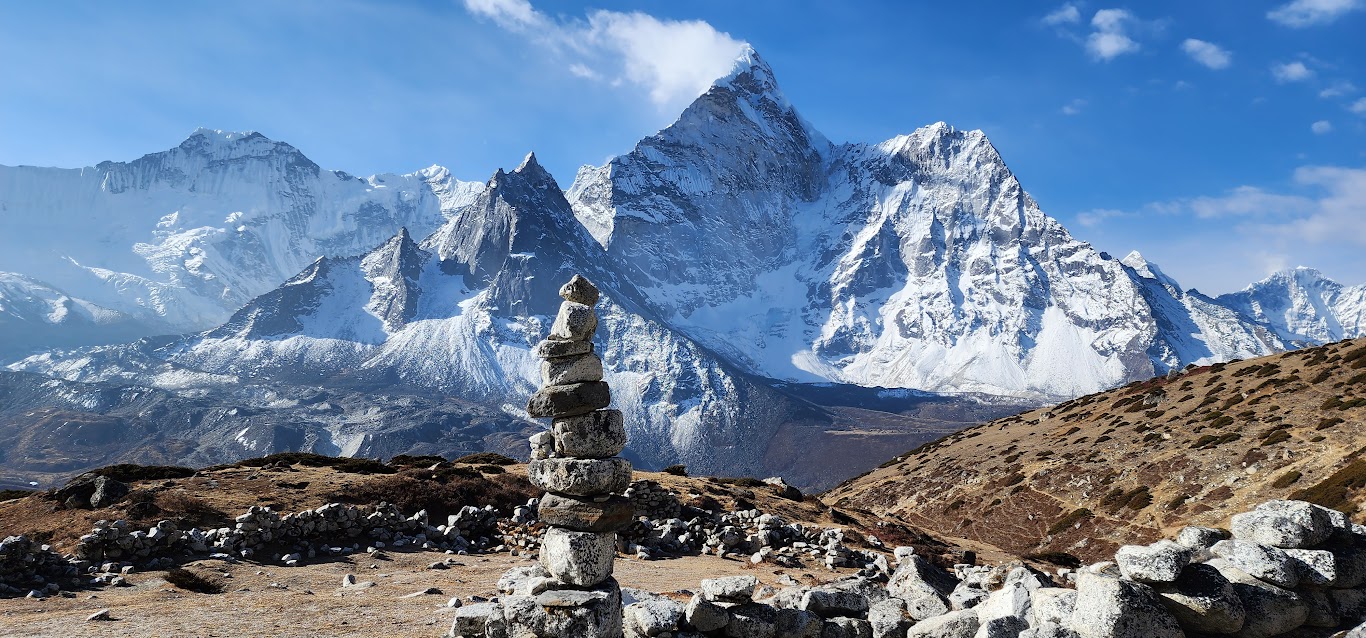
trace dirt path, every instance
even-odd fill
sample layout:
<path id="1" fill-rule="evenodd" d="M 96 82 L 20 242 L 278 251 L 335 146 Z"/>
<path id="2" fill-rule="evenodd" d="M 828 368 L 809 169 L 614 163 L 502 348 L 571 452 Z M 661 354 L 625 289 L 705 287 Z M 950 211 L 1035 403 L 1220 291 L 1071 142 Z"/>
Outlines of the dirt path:
<path id="1" fill-rule="evenodd" d="M 218 595 L 195 594 L 168 585 L 161 570 L 129 575 L 133 586 L 78 592 L 74 598 L 0 600 L 0 637 L 101 637 L 209 638 L 355 636 L 413 637 L 436 638 L 446 633 L 454 610 L 445 606 L 450 597 L 494 596 L 496 580 L 509 568 L 530 563 L 530 559 L 501 555 L 455 557 L 461 564 L 446 570 L 427 570 L 426 565 L 449 557 L 439 553 L 390 554 L 388 560 L 375 560 L 363 554 L 344 560 L 316 563 L 293 568 L 206 560 L 189 564 L 185 568 L 207 577 L 219 576 L 226 589 Z M 620 558 L 615 567 L 620 584 L 656 592 L 695 590 L 701 579 L 751 573 L 767 584 L 776 585 L 780 570 L 772 565 L 754 569 L 746 562 L 709 557 L 651 561 Z M 787 572 L 804 582 L 831 580 L 840 574 L 814 568 Z M 339 587 L 346 573 L 377 584 L 370 588 Z M 88 615 L 107 607 L 113 621 L 86 621 Z M 439 588 L 443 594 L 402 597 L 430 587 Z"/>

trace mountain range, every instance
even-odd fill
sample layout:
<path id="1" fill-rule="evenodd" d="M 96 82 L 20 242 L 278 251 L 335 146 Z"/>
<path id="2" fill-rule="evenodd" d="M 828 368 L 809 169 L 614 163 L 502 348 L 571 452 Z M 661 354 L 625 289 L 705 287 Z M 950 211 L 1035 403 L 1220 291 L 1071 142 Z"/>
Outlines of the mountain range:
<path id="1" fill-rule="evenodd" d="M 0 269 L 24 273 L 0 278 L 0 319 L 11 370 L 81 383 L 130 384 L 183 393 L 253 383 L 408 389 L 453 396 L 520 419 L 524 399 L 539 382 L 531 347 L 549 330 L 560 284 L 578 272 L 603 289 L 598 340 L 616 406 L 627 412 L 634 459 L 650 467 L 683 461 L 708 472 L 799 472 L 797 456 L 771 453 L 793 428 L 831 428 L 850 419 L 813 389 L 877 387 L 893 413 L 913 420 L 935 392 L 969 411 L 1059 401 L 1200 364 L 1245 358 L 1362 335 L 1366 321 L 1366 287 L 1344 287 L 1307 268 L 1279 273 L 1238 293 L 1212 298 L 1183 287 L 1137 253 L 1118 260 L 1076 238 L 1028 195 L 984 134 L 937 123 L 877 144 L 831 143 L 796 111 L 759 55 L 749 50 L 673 123 L 602 166 L 582 168 L 564 191 L 534 157 L 481 183 L 458 181 L 439 166 L 411 174 L 360 178 L 320 168 L 291 146 L 258 135 L 199 130 L 177 148 L 129 162 L 72 170 L 0 166 Z M 355 454 L 374 432 L 335 428 L 314 438 L 327 448 Z M 182 335 L 108 346 L 129 336 Z"/>

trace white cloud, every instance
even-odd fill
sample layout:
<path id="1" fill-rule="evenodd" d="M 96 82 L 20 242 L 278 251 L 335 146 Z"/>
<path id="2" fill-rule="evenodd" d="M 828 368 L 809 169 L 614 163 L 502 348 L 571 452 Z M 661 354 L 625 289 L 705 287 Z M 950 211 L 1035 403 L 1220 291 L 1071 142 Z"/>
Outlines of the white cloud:
<path id="1" fill-rule="evenodd" d="M 1093 57 L 1103 61 L 1107 61 L 1124 54 L 1136 52 L 1140 49 L 1140 44 L 1128 36 L 1128 26 L 1136 20 L 1128 10 L 1118 9 L 1104 9 L 1096 12 L 1091 21 L 1094 30 L 1087 38 L 1086 47 Z"/>
<path id="2" fill-rule="evenodd" d="M 1330 23 L 1349 12 L 1362 8 L 1362 0 L 1294 0 L 1267 13 L 1268 18 L 1285 26 L 1299 28 Z"/>
<path id="3" fill-rule="evenodd" d="M 1242 216 L 1247 217 L 1277 217 L 1305 213 L 1313 208 L 1313 200 L 1297 195 L 1286 195 L 1269 192 L 1257 187 L 1249 186 L 1240 186 L 1221 196 L 1204 196 L 1171 202 L 1157 205 L 1173 212 L 1179 212 L 1183 210 L 1205 219 Z"/>
<path id="4" fill-rule="evenodd" d="M 1070 116 L 1079 114 L 1088 102 L 1083 99 L 1077 98 L 1066 104 L 1060 109 L 1062 114 Z"/>
<path id="5" fill-rule="evenodd" d="M 1045 16 L 1042 20 L 1044 24 L 1052 26 L 1057 26 L 1080 23 L 1081 18 L 1081 13 L 1075 4 L 1071 3 L 1067 3 Z"/>
<path id="6" fill-rule="evenodd" d="M 1276 81 L 1283 83 L 1306 80 L 1313 76 L 1314 72 L 1303 63 L 1299 61 L 1288 63 L 1276 64 L 1271 67 L 1271 72 Z"/>
<path id="7" fill-rule="evenodd" d="M 1339 81 L 1320 91 L 1319 96 L 1324 99 L 1345 96 L 1357 92 L 1357 87 L 1349 81 Z"/>
<path id="8" fill-rule="evenodd" d="M 1311 124 L 1311 131 L 1316 134 L 1321 135 L 1331 132 L 1333 129 L 1331 122 L 1324 120 L 1320 120 Z"/>
<path id="9" fill-rule="evenodd" d="M 1356 114 L 1362 115 L 1366 115 L 1366 98 L 1360 98 L 1351 105 L 1349 106 L 1349 110 Z"/>
<path id="10" fill-rule="evenodd" d="M 1217 70 L 1227 68 L 1231 63 L 1231 53 L 1215 44 L 1194 38 L 1184 40 L 1181 47 L 1184 52 L 1197 62 L 1211 69 Z"/>
<path id="11" fill-rule="evenodd" d="M 662 110 L 676 111 L 707 89 L 714 81 L 727 73 L 748 45 L 702 21 L 659 19 L 644 13 L 598 10 L 589 14 L 586 20 L 560 20 L 537 11 L 528 0 L 464 0 L 466 9 L 474 15 L 489 19 L 509 31 L 522 34 L 571 61 L 566 70 L 578 77 L 606 82 L 613 86 L 628 83 L 647 89 L 651 101 Z"/>
<path id="12" fill-rule="evenodd" d="M 1094 209 L 1076 214 L 1076 219 L 1081 226 L 1088 228 L 1094 228 L 1102 224 L 1105 220 L 1115 218 L 1129 216 L 1130 214 L 1124 211 L 1115 209 Z"/>

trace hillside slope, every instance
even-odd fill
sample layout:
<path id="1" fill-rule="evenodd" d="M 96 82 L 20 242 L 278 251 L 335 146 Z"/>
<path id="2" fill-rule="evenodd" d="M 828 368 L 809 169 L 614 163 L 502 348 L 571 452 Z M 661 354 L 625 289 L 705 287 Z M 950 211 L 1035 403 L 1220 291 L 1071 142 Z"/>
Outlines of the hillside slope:
<path id="1" fill-rule="evenodd" d="M 1360 516 L 1366 492 L 1366 338 L 1250 360 L 1195 368 L 980 425 L 899 456 L 876 470 L 838 486 L 823 497 L 828 504 L 893 515 L 939 533 L 981 540 L 1021 554 L 1066 553 L 1091 561 L 1114 550 L 1117 544 L 1155 538 L 1186 524 L 1220 526 L 1230 515 L 1270 498 L 1307 499 Z"/>

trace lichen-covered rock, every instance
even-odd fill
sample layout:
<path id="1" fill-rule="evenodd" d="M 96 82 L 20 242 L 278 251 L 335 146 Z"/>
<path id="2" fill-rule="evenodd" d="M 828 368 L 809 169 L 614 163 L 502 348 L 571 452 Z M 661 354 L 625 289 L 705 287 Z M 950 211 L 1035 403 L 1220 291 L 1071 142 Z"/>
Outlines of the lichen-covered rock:
<path id="1" fill-rule="evenodd" d="M 1211 548 L 1216 543 L 1227 538 L 1224 531 L 1212 528 L 1195 526 L 1189 526 L 1182 529 L 1178 534 L 1175 542 L 1191 549 L 1197 550 Z"/>
<path id="2" fill-rule="evenodd" d="M 867 616 L 871 629 L 873 638 L 903 638 L 912 621 L 906 612 L 905 601 L 895 598 L 887 598 L 868 607 Z"/>
<path id="3" fill-rule="evenodd" d="M 823 623 L 822 619 L 814 613 L 804 610 L 792 608 L 778 608 L 775 613 L 775 635 L 784 638 L 822 638 Z"/>
<path id="4" fill-rule="evenodd" d="M 1191 549 L 1185 546 L 1169 540 L 1161 540 L 1149 545 L 1126 545 L 1121 547 L 1114 557 L 1124 577 L 1140 582 L 1153 583 L 1165 583 L 1174 581 L 1191 559 Z"/>
<path id="5" fill-rule="evenodd" d="M 610 390 L 607 383 L 599 381 L 563 385 L 545 386 L 528 398 L 527 411 L 532 418 L 557 418 L 581 415 L 607 407 L 610 403 Z"/>
<path id="6" fill-rule="evenodd" d="M 1301 584 L 1316 587 L 1334 586 L 1338 581 L 1335 556 L 1331 551 L 1299 549 L 1286 549 L 1284 551 L 1291 561 Z"/>
<path id="7" fill-rule="evenodd" d="M 755 589 L 758 585 L 758 578 L 751 576 L 732 576 L 701 580 L 701 595 L 709 601 L 732 603 L 746 603 L 751 601 Z"/>
<path id="8" fill-rule="evenodd" d="M 480 638 L 493 638 L 503 636 L 507 638 L 557 638 L 569 636 L 576 638 L 619 638 L 623 635 L 621 597 L 616 580 L 608 579 L 594 587 L 586 590 L 568 589 L 551 589 L 534 596 L 510 596 L 503 599 L 504 627 L 501 633 L 490 632 Z"/>
<path id="9" fill-rule="evenodd" d="M 776 611 L 770 606 L 752 602 L 737 605 L 729 609 L 729 619 L 724 634 L 729 638 L 774 638 L 776 634 Z"/>
<path id="10" fill-rule="evenodd" d="M 822 621 L 821 638 L 872 638 L 872 631 L 870 623 L 864 619 L 844 617 L 836 617 Z"/>
<path id="11" fill-rule="evenodd" d="M 533 355 L 542 359 L 553 359 L 567 357 L 573 357 L 593 353 L 594 345 L 589 341 L 571 341 L 545 340 L 538 343 L 533 350 Z"/>
<path id="12" fill-rule="evenodd" d="M 1238 634 L 1239 638 L 1268 638 L 1289 632 L 1303 625 L 1309 614 L 1308 605 L 1295 592 L 1272 585 L 1249 574 L 1225 559 L 1214 559 L 1205 563 L 1215 568 L 1232 583 L 1234 589 L 1245 610 L 1245 624 Z"/>
<path id="13" fill-rule="evenodd" d="M 1071 589 L 1051 587 L 1033 589 L 1030 593 L 1030 626 L 1037 626 L 1046 623 L 1052 623 L 1060 626 L 1065 625 L 1070 618 L 1075 608 L 1077 594 L 1075 590 Z"/>
<path id="14" fill-rule="evenodd" d="M 708 600 L 700 594 L 695 594 L 684 609 L 684 618 L 686 623 L 698 631 L 709 632 L 724 628 L 729 620 L 728 613 L 726 609 Z"/>
<path id="15" fill-rule="evenodd" d="M 635 508 L 629 499 L 619 495 L 613 495 L 601 502 L 585 498 L 576 498 L 553 493 L 548 493 L 540 499 L 538 506 L 538 516 L 541 521 L 548 525 L 561 527 L 576 531 L 602 532 L 619 531 L 630 523 L 634 516 Z"/>
<path id="16" fill-rule="evenodd" d="M 1274 500 L 1259 504 L 1254 511 L 1233 515 L 1230 526 L 1234 539 L 1285 549 L 1313 547 L 1328 539 L 1335 527 L 1344 526 L 1345 516 L 1340 512 L 1302 501 Z"/>
<path id="17" fill-rule="evenodd" d="M 595 354 L 590 353 L 583 355 L 543 360 L 541 367 L 541 382 L 543 386 L 560 385 L 602 381 L 604 372 L 601 359 Z"/>
<path id="18" fill-rule="evenodd" d="M 559 289 L 559 296 L 566 301 L 574 302 L 588 306 L 594 306 L 599 299 L 600 291 L 587 279 L 577 274 Z"/>
<path id="19" fill-rule="evenodd" d="M 1185 629 L 1210 634 L 1232 634 L 1242 629 L 1245 618 L 1244 608 L 1231 582 L 1212 566 L 1197 563 L 1188 565 L 1174 582 L 1157 586 L 1160 601 Z"/>
<path id="20" fill-rule="evenodd" d="M 991 594 L 984 602 L 974 608 L 977 613 L 979 626 L 976 638 L 1017 638 L 1020 632 L 1028 627 L 1031 608 L 1031 598 L 1030 589 L 1023 583 L 1018 581 L 1009 583 Z"/>
<path id="21" fill-rule="evenodd" d="M 966 609 L 952 612 L 917 622 L 907 632 L 907 638 L 974 638 L 979 628 L 978 618 L 976 609 Z"/>
<path id="22" fill-rule="evenodd" d="M 503 615 L 503 610 L 501 604 L 485 602 L 465 605 L 455 611 L 451 629 L 448 635 L 458 638 L 484 638 L 489 624 L 495 622 L 501 626 Z"/>
<path id="23" fill-rule="evenodd" d="M 582 587 L 592 586 L 602 582 L 611 576 L 616 545 L 614 533 L 579 532 L 550 526 L 542 538 L 540 552 L 540 563 L 551 575 L 561 582 Z"/>
<path id="24" fill-rule="evenodd" d="M 557 419 L 552 423 L 552 430 L 555 435 L 556 452 L 562 456 L 581 458 L 605 458 L 614 456 L 624 449 L 627 439 L 622 413 L 617 410 L 599 410 L 582 415 Z"/>
<path id="25" fill-rule="evenodd" d="M 1173 616 L 1158 601 L 1158 597 L 1151 588 L 1143 584 L 1084 571 L 1078 573 L 1076 607 L 1068 624 L 1070 628 L 1083 638 L 1132 638 L 1140 636 L 1147 638 L 1186 638 L 1184 633 Z"/>
<path id="26" fill-rule="evenodd" d="M 528 480 L 538 488 L 557 494 L 584 497 L 623 492 L 630 484 L 632 467 L 629 461 L 615 457 L 606 459 L 585 459 L 557 458 L 533 460 L 527 466 Z"/>
<path id="27" fill-rule="evenodd" d="M 652 637 L 675 632 L 679 627 L 684 611 L 683 606 L 666 598 L 639 601 L 624 607 L 624 626 L 627 636 L 638 637 Z"/>
<path id="28" fill-rule="evenodd" d="M 1226 540 L 1215 544 L 1211 551 L 1217 556 L 1227 561 L 1242 571 L 1266 582 L 1280 587 L 1293 588 L 1300 582 L 1298 570 L 1287 554 L 1279 548 L 1248 541 L 1236 540 Z"/>
<path id="29" fill-rule="evenodd" d="M 571 301 L 564 301 L 561 305 L 555 320 L 550 330 L 549 339 L 567 341 L 591 341 L 598 324 L 598 319 L 591 306 Z"/>
<path id="30" fill-rule="evenodd" d="M 823 618 L 846 617 L 860 617 L 867 613 L 869 608 L 869 602 L 867 597 L 857 593 L 842 591 L 828 591 L 816 589 L 806 592 L 799 603 L 799 608 L 815 613 Z"/>

